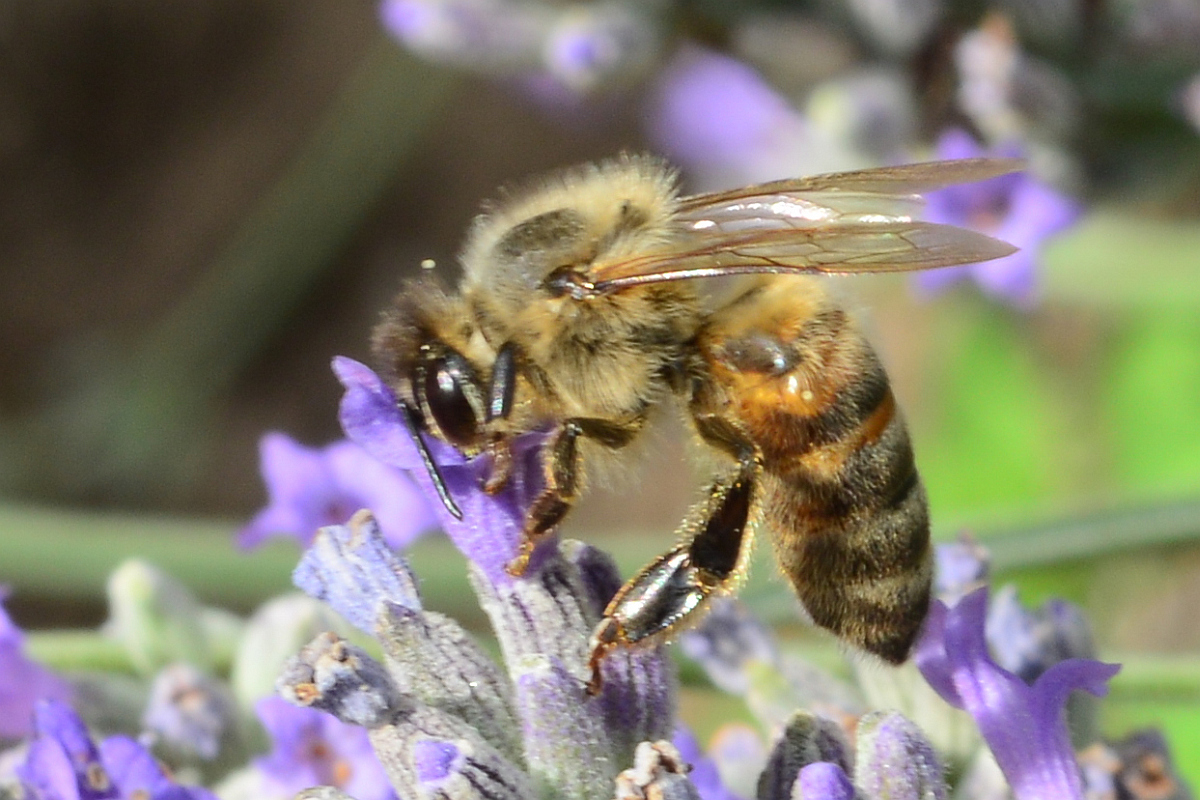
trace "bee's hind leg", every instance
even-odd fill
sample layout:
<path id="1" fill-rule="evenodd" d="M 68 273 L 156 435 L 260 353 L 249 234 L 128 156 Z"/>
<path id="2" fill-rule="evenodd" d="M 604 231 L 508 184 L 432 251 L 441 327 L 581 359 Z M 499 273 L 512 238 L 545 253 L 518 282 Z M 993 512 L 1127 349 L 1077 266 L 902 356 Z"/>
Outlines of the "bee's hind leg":
<path id="1" fill-rule="evenodd" d="M 659 640 L 691 624 L 704 609 L 713 594 L 732 588 L 742 572 L 750 550 L 750 525 L 759 466 L 756 459 L 749 455 L 731 476 L 715 483 L 708 496 L 689 516 L 680 543 L 650 563 L 620 589 L 610 602 L 591 638 L 589 695 L 597 695 L 601 688 L 601 661 L 614 648 L 635 646 Z"/>
<path id="2" fill-rule="evenodd" d="M 523 575 L 536 546 L 569 512 L 578 496 L 582 477 L 577 443 L 582 436 L 612 449 L 618 449 L 629 443 L 644 424 L 644 417 L 639 416 L 626 421 L 613 421 L 584 418 L 573 418 L 565 420 L 552 430 L 542 449 L 545 488 L 529 507 L 517 556 L 505 567 L 512 576 Z"/>

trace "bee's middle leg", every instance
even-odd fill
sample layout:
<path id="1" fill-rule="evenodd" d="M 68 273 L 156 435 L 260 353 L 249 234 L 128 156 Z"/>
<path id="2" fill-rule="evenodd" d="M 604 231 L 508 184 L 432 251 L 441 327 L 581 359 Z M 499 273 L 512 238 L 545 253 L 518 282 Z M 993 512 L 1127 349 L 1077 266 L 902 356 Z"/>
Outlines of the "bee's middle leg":
<path id="1" fill-rule="evenodd" d="M 529 507 L 518 553 L 505 569 L 515 577 L 524 574 L 531 556 L 538 543 L 567 515 L 578 497 L 582 475 L 578 447 L 580 438 L 586 438 L 612 449 L 618 449 L 629 443 L 644 424 L 644 418 L 640 416 L 628 420 L 616 421 L 586 418 L 572 418 L 565 420 L 554 429 L 542 449 L 542 456 L 545 488 Z"/>
<path id="2" fill-rule="evenodd" d="M 601 687 L 600 665 L 604 657 L 614 648 L 635 646 L 660 639 L 688 625 L 707 605 L 712 595 L 732 587 L 742 572 L 750 550 L 750 526 L 759 469 L 758 460 L 748 452 L 734 473 L 716 482 L 705 500 L 691 513 L 681 542 L 649 564 L 619 590 L 609 604 L 591 639 L 589 695 L 596 695 Z"/>

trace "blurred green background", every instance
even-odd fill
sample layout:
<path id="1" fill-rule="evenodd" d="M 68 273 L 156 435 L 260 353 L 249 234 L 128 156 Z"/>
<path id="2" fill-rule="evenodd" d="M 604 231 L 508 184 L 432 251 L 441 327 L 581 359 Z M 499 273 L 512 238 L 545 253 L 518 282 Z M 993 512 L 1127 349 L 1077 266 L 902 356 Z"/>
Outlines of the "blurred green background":
<path id="1" fill-rule="evenodd" d="M 179 8 L 136 2 L 6 5 L 0 12 L 7 51 L 0 72 L 0 419 L 0 581 L 13 589 L 7 605 L 20 624 L 35 628 L 91 626 L 103 619 L 103 577 L 128 554 L 142 554 L 181 577 L 205 599 L 244 611 L 284 587 L 297 550 L 284 544 L 248 556 L 234 552 L 232 534 L 266 499 L 257 472 L 257 439 L 274 428 L 316 445 L 335 439 L 338 387 L 327 366 L 335 353 L 365 359 L 368 331 L 400 280 L 427 257 L 451 265 L 462 230 L 495 186 L 550 169 L 646 146 L 636 97 L 618 94 L 585 108 L 545 110 L 515 88 L 417 61 L 384 37 L 372 3 L 210 2 Z M 966 287 L 932 300 L 917 299 L 902 279 L 864 278 L 846 282 L 891 372 L 910 422 L 939 537 L 967 529 L 994 545 L 1001 574 L 1020 583 L 1027 603 L 1064 595 L 1089 609 L 1104 657 L 1128 661 L 1104 713 L 1114 733 L 1145 723 L 1164 725 L 1186 775 L 1200 782 L 1200 390 L 1200 142 L 1168 117 L 1135 109 L 1106 115 L 1105 145 L 1085 219 L 1045 251 L 1045 300 L 1030 312 L 998 306 Z M 610 545 L 628 573 L 666 541 L 703 479 L 667 420 L 638 482 L 596 490 L 570 522 L 567 534 Z M 435 606 L 469 617 L 459 565 L 443 541 L 422 542 L 415 557 Z M 746 595 L 777 621 L 793 609 L 765 561 Z M 47 634 L 34 642 L 54 664 L 70 663 L 69 640 Z M 1118 95 L 1132 75 L 1096 77 L 1094 99 Z"/>

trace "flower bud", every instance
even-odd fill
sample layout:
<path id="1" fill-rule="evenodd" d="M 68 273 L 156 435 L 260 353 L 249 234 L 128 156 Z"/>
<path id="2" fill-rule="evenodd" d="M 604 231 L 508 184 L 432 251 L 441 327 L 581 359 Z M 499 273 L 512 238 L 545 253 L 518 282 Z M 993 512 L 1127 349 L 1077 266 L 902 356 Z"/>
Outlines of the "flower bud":
<path id="1" fill-rule="evenodd" d="M 274 694 L 276 679 L 284 662 L 320 633 L 330 630 L 345 632 L 349 626 L 324 604 L 298 593 L 293 593 L 272 599 L 260 607 L 247 623 L 236 652 L 231 673 L 231 685 L 241 705 L 248 708 L 261 698 Z"/>
<path id="2" fill-rule="evenodd" d="M 854 800 L 857 795 L 855 788 L 843 769 L 837 764 L 826 762 L 817 762 L 806 766 L 801 769 L 792 788 L 790 800 Z"/>
<path id="3" fill-rule="evenodd" d="M 281 695 L 294 705 L 315 708 L 328 712 L 345 722 L 366 727 L 374 727 L 385 723 L 394 716 L 411 708 L 411 701 L 399 694 L 382 666 L 363 651 L 332 633 L 323 633 L 303 648 L 299 654 L 286 662 L 277 682 L 277 687 Z"/>
<path id="4" fill-rule="evenodd" d="M 850 768 L 850 751 L 841 728 L 835 722 L 804 711 L 794 713 L 782 736 L 776 744 L 759 779 L 756 793 L 759 800 L 787 800 L 791 797 L 793 785 L 802 768 L 817 762 L 829 762 L 835 764 L 844 771 Z"/>
<path id="5" fill-rule="evenodd" d="M 902 715 L 894 712 L 872 712 L 861 718 L 857 730 L 857 754 L 854 783 L 868 800 L 945 800 L 947 793 L 942 767 L 930 743 L 916 726 Z"/>
<path id="6" fill-rule="evenodd" d="M 205 670 L 213 667 L 212 654 L 202 616 L 202 606 L 185 586 L 157 568 L 141 560 L 129 560 L 116 569 L 109 578 L 107 589 L 111 616 L 105 630 L 123 644 L 135 668 L 143 674 L 149 675 L 174 662 L 186 662 Z"/>
<path id="7" fill-rule="evenodd" d="M 633 767 L 622 772 L 616 778 L 615 800 L 646 800 L 650 798 L 665 800 L 700 800 L 699 792 L 687 776 L 690 767 L 682 758 L 678 750 L 669 741 L 641 742 L 636 748 Z"/>
<path id="8" fill-rule="evenodd" d="M 196 760 L 211 761 L 217 757 L 224 740 L 236 733 L 236 707 L 227 689 L 217 680 L 188 664 L 179 663 L 163 668 L 154 679 L 149 702 L 142 718 L 143 729 L 155 736 L 156 743 L 186 761 Z"/>

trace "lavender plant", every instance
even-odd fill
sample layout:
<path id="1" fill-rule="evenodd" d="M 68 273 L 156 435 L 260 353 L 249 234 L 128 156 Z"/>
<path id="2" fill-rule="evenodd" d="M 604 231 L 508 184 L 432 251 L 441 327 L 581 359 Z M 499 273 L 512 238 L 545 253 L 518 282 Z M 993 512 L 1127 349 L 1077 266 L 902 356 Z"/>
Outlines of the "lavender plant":
<path id="1" fill-rule="evenodd" d="M 416 576 L 367 509 L 317 531 L 295 570 L 295 584 L 349 624 L 319 633 L 286 661 L 277 678 L 280 698 L 257 699 L 252 708 L 271 742 L 270 751 L 228 774 L 215 790 L 225 800 L 298 796 L 389 800 L 394 797 L 495 798 L 699 798 L 703 800 L 810 798 L 983 798 L 1010 794 L 1017 800 L 1085 797 L 1085 792 L 1146 782 L 1148 765 L 1170 763 L 1164 746 L 1143 736 L 1116 745 L 1094 744 L 1080 762 L 1068 734 L 1066 703 L 1074 689 L 1101 695 L 1117 667 L 1092 660 L 1080 616 L 1061 603 L 1027 613 L 1007 599 L 988 610 L 985 555 L 967 540 L 939 552 L 939 593 L 915 660 L 928 684 L 908 682 L 905 713 L 874 704 L 871 683 L 905 684 L 893 671 L 865 667 L 854 684 L 807 664 L 732 600 L 724 602 L 680 644 L 720 688 L 743 696 L 762 727 L 720 730 L 706 753 L 676 715 L 677 671 L 661 647 L 613 651 L 603 663 L 603 691 L 594 698 L 586 694 L 588 637 L 620 579 L 609 557 L 587 544 L 550 538 L 538 546 L 525 577 L 512 578 L 503 567 L 515 555 L 525 507 L 540 488 L 536 434 L 519 443 L 517 465 L 505 491 L 491 496 L 479 489 L 482 465 L 433 440 L 427 443 L 464 517 L 461 521 L 430 502 L 450 538 L 468 558 L 473 589 L 491 622 L 502 657 L 499 663 L 455 620 L 424 608 Z M 27 798 L 208 798 L 209 790 L 180 783 L 155 758 L 196 765 L 245 750 L 233 694 L 203 669 L 165 663 L 184 650 L 202 661 L 212 647 L 181 644 L 180 630 L 205 631 L 205 612 L 161 575 L 126 569 L 115 598 L 155 598 L 152 607 L 125 611 L 126 645 L 137 649 L 155 686 L 140 722 L 141 739 L 118 735 L 95 739 L 70 705 L 50 697 L 66 684 L 22 660 L 31 680 L 21 701 L 26 708 L 38 701 L 27 743 L 0 758 L 0 780 Z M 345 389 L 339 416 L 348 437 L 387 466 L 407 471 L 430 499 L 437 498 L 421 456 L 390 391 L 371 370 L 348 359 L 336 359 L 334 368 Z M 259 662 L 280 648 L 265 645 L 253 620 L 240 631 L 242 640 L 260 643 L 244 657 Z M 285 639 L 315 625 L 292 602 Z M 969 727 L 941 724 L 955 713 L 933 694 L 969 714 Z M 96 697 L 75 701 L 96 717 Z M 271 611 L 269 628 L 287 627 L 283 617 Z M 203 768 L 181 766 L 184 776 L 203 777 Z M 19 634 L 9 625 L 9 638 L 20 655 Z"/>

